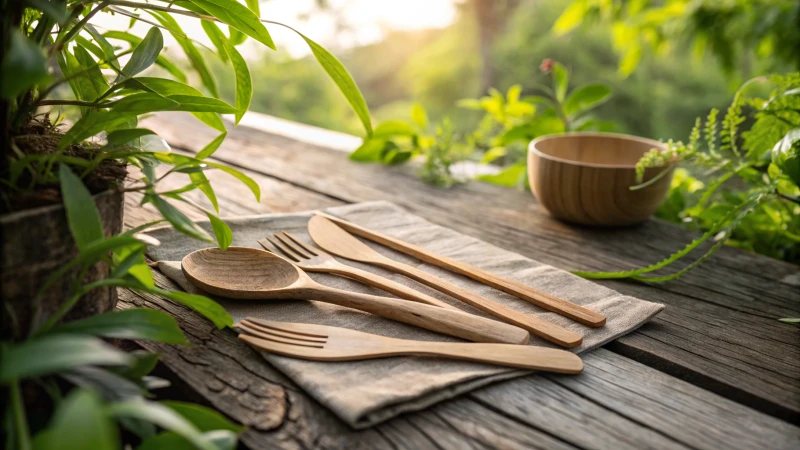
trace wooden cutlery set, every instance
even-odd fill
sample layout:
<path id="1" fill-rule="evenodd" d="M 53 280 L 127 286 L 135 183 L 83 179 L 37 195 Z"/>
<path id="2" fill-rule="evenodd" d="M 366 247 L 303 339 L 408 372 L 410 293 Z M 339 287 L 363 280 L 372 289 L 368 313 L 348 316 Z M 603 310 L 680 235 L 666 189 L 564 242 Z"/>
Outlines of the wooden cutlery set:
<path id="1" fill-rule="evenodd" d="M 605 316 L 515 281 L 334 217 L 318 213 L 309 220 L 308 231 L 316 246 L 305 243 L 285 231 L 259 242 L 266 251 L 245 247 L 230 247 L 225 251 L 213 248 L 195 251 L 182 259 L 183 274 L 196 286 L 209 293 L 229 298 L 246 300 L 301 299 L 321 301 L 352 308 L 441 333 L 480 343 L 453 343 L 401 340 L 342 328 L 318 325 L 279 322 L 248 318 L 236 325 L 242 332 L 240 339 L 259 349 L 278 354 L 312 360 L 335 361 L 368 359 L 402 355 L 439 356 L 537 370 L 574 374 L 581 372 L 583 365 L 579 357 L 568 351 L 524 345 L 529 341 L 529 332 L 564 347 L 573 347 L 581 344 L 582 336 L 534 316 L 521 313 L 419 269 L 387 258 L 357 239 L 354 235 L 376 242 L 413 257 L 463 275 L 589 326 L 596 327 L 605 325 Z M 339 262 L 330 254 L 388 269 L 445 293 L 499 319 L 494 320 L 469 314 L 435 298 L 383 277 Z M 401 298 L 383 297 L 327 287 L 312 280 L 305 272 L 322 272 L 348 277 L 379 288 Z"/>

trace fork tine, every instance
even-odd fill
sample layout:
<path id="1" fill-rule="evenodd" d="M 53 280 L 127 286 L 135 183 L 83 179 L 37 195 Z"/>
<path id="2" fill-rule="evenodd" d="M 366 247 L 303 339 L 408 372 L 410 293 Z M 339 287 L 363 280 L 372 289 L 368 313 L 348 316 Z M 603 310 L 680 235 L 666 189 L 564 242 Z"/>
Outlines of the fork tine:
<path id="1" fill-rule="evenodd" d="M 300 247 L 295 244 L 290 240 L 276 233 L 272 234 L 276 239 L 280 240 L 283 244 L 289 247 L 304 258 L 304 259 L 308 259 L 312 258 L 312 255 L 307 255 L 305 251 Z"/>
<path id="2" fill-rule="evenodd" d="M 309 351 L 315 352 L 324 351 L 323 348 L 317 347 L 297 345 L 293 343 L 289 344 L 283 343 L 246 334 L 238 334 L 238 339 L 248 344 L 256 349 L 287 356 L 294 356 L 300 354 L 307 355 Z"/>
<path id="3" fill-rule="evenodd" d="M 266 235 L 265 239 L 270 242 L 273 246 L 286 256 L 292 260 L 299 263 L 301 259 L 306 259 L 308 258 L 296 254 L 293 250 L 289 248 L 277 241 L 273 239 Z"/>
<path id="4" fill-rule="evenodd" d="M 327 326 L 301 323 L 294 323 L 273 321 L 248 317 L 243 320 L 276 330 L 298 334 L 310 337 L 323 338 L 329 337 L 326 333 L 327 329 L 332 328 Z"/>
<path id="5" fill-rule="evenodd" d="M 257 242 L 261 245 L 264 250 L 270 253 L 274 254 L 278 255 L 277 254 L 274 249 L 270 247 L 262 240 L 257 240 Z"/>
<path id="6" fill-rule="evenodd" d="M 295 345 L 297 346 L 315 348 L 323 348 L 325 343 L 323 342 L 306 341 L 293 338 L 288 338 L 279 336 L 247 327 L 242 327 L 246 334 L 262 339 L 283 344 Z"/>
<path id="7" fill-rule="evenodd" d="M 247 319 L 244 319 L 235 325 L 244 329 L 252 329 L 281 337 L 311 342 L 324 343 L 327 339 L 327 337 L 310 336 L 290 331 L 285 331 L 262 325 Z"/>
<path id="8" fill-rule="evenodd" d="M 318 256 L 321 251 L 310 244 L 308 245 L 304 243 L 299 239 L 285 230 L 282 230 L 283 235 L 284 234 L 293 241 L 300 246 L 306 251 L 314 256 Z"/>

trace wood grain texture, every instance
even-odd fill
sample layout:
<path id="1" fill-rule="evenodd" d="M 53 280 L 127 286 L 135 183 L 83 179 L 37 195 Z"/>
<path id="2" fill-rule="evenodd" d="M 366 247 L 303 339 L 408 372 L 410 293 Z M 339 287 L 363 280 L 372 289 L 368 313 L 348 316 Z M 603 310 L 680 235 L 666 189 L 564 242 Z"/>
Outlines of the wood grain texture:
<path id="1" fill-rule="evenodd" d="M 303 210 L 369 200 L 388 200 L 441 225 L 564 269 L 599 270 L 623 270 L 651 264 L 681 248 L 697 234 L 654 219 L 624 230 L 571 227 L 551 218 L 528 194 L 481 183 L 471 183 L 447 190 L 430 187 L 418 180 L 414 167 L 384 167 L 350 162 L 338 152 L 243 128 L 234 129 L 215 156 L 256 176 L 265 191 L 264 201 L 276 201 L 274 211 Z M 795 326 L 779 323 L 776 318 L 800 315 L 800 271 L 796 266 L 725 246 L 708 262 L 674 282 L 650 286 L 610 280 L 599 283 L 625 294 L 668 305 L 653 322 L 611 344 L 611 349 L 771 415 L 800 423 L 800 337 Z M 174 147 L 197 151 L 216 136 L 187 115 L 168 113 L 143 122 L 166 138 Z M 218 192 L 222 209 L 226 208 L 226 192 Z M 230 195 L 233 201 L 242 202 L 242 195 Z M 133 209 L 131 215 L 142 215 L 141 209 Z"/>
<path id="2" fill-rule="evenodd" d="M 498 275 L 466 263 L 444 256 L 423 248 L 329 215 L 319 211 L 317 215 L 327 218 L 345 230 L 353 234 L 382 244 L 395 250 L 437 266 L 459 273 L 495 288 L 528 301 L 550 311 L 558 313 L 589 326 L 596 327 L 605 325 L 606 318 L 600 314 L 516 281 Z"/>
<path id="3" fill-rule="evenodd" d="M 730 401 L 603 349 L 597 350 L 585 357 L 586 370 L 579 377 L 533 375 L 482 389 L 413 414 L 407 414 L 366 430 L 353 431 L 266 362 L 259 354 L 240 342 L 231 330 L 216 330 L 211 323 L 187 308 L 157 296 L 121 290 L 119 308 L 148 307 L 172 313 L 193 346 L 175 346 L 154 342 L 139 342 L 144 349 L 160 353 L 165 370 L 158 373 L 172 380 L 176 399 L 197 401 L 224 412 L 229 418 L 248 427 L 241 441 L 252 450 L 281 449 L 431 449 L 456 448 L 563 449 L 639 449 L 643 448 L 686 449 L 750 449 L 752 442 L 760 440 L 766 449 L 791 449 L 800 437 L 800 429 Z M 179 289 L 176 285 L 155 271 L 156 285 L 166 289 Z"/>
<path id="4" fill-rule="evenodd" d="M 256 348 L 270 352 L 304 359 L 322 361 L 350 361 L 410 355 L 440 357 L 473 361 L 532 370 L 568 374 L 578 374 L 584 369 L 580 357 L 568 351 L 542 347 L 505 344 L 489 344 L 417 341 L 392 338 L 343 328 L 311 324 L 279 322 L 253 318 L 240 321 L 236 326 L 246 333 L 239 335 L 239 339 Z"/>
<path id="5" fill-rule="evenodd" d="M 449 295 L 508 323 L 516 325 L 549 341 L 568 348 L 580 345 L 582 341 L 582 336 L 532 315 L 523 314 L 443 279 L 406 264 L 387 258 L 360 241 L 323 216 L 316 215 L 309 220 L 308 227 L 309 234 L 317 245 L 332 253 L 345 258 L 378 266 L 403 275 Z"/>
<path id="6" fill-rule="evenodd" d="M 665 148 L 663 143 L 645 138 L 609 133 L 577 132 L 537 138 L 530 143 L 528 155 L 528 171 L 529 183 L 540 205 L 555 217 L 572 223 L 603 226 L 622 226 L 640 223 L 654 214 L 669 189 L 674 167 L 649 169 L 645 172 L 643 182 L 651 181 L 664 170 L 668 172 L 646 187 L 635 190 L 629 189 L 637 184 L 635 166 L 640 157 L 651 148 Z"/>
<path id="7" fill-rule="evenodd" d="M 198 250 L 184 257 L 181 265 L 185 276 L 196 286 L 209 293 L 224 297 L 243 300 L 277 300 L 294 299 L 322 301 L 359 310 L 433 331 L 477 342 L 489 342 L 515 344 L 528 344 L 530 334 L 521 328 L 459 311 L 397 299 L 341 290 L 322 285 L 314 281 L 300 269 L 287 260 L 266 251 L 248 247 L 228 247 L 225 251 L 214 248 Z"/>

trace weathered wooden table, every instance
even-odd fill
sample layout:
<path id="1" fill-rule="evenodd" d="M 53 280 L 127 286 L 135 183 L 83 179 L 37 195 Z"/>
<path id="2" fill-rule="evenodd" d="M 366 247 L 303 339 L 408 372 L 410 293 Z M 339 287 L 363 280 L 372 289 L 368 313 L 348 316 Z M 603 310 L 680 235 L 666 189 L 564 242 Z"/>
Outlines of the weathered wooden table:
<path id="1" fill-rule="evenodd" d="M 416 413 L 407 414 L 365 431 L 351 430 L 238 340 L 230 329 L 219 331 L 193 312 L 158 297 L 122 292 L 120 307 L 147 306 L 174 313 L 194 347 L 141 343 L 144 348 L 163 354 L 158 373 L 171 379 L 175 387 L 169 394 L 210 405 L 248 427 L 241 440 L 249 448 L 556 448 L 752 448 L 763 449 L 800 448 L 800 329 L 778 322 L 777 317 L 800 316 L 800 267 L 730 248 L 723 248 L 713 259 L 679 280 L 654 286 L 618 281 L 601 282 L 620 292 L 667 305 L 662 314 L 639 330 L 584 356 L 586 368 L 581 376 L 533 375 L 487 387 Z M 347 147 L 347 136 L 272 122 L 267 123 L 276 133 L 241 127 L 231 132 L 215 157 L 248 173 L 262 186 L 262 202 L 256 203 L 248 189 L 224 173 L 208 172 L 215 187 L 223 216 L 307 210 L 369 200 L 390 200 L 427 219 L 563 269 L 621 270 L 652 263 L 685 245 L 694 235 L 674 226 L 654 220 L 638 227 L 620 230 L 597 230 L 565 225 L 549 217 L 529 194 L 475 182 L 442 191 L 418 181 L 413 168 L 355 164 L 334 147 Z M 161 114 L 142 124 L 164 136 L 177 152 L 197 152 L 216 134 L 185 114 Z M 126 226 L 134 226 L 153 219 L 153 211 L 138 206 L 136 195 L 127 196 Z M 159 285 L 175 288 L 170 281 L 156 273 Z"/>

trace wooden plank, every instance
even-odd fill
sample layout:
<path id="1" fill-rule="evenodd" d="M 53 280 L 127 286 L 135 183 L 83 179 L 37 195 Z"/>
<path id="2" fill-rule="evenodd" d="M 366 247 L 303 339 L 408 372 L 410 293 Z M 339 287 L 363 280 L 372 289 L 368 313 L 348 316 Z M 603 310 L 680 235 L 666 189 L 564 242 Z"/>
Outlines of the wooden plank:
<path id="1" fill-rule="evenodd" d="M 796 422 L 800 421 L 800 386 L 797 382 L 800 340 L 795 327 L 777 322 L 776 317 L 800 315 L 800 290 L 795 279 L 800 272 L 795 266 L 726 247 L 712 260 L 680 280 L 655 287 L 616 281 L 601 282 L 623 293 L 667 304 L 668 308 L 653 323 L 613 344 L 610 348 L 770 414 Z M 690 241 L 692 234 L 657 220 L 626 230 L 599 230 L 568 226 L 549 218 L 527 194 L 476 182 L 445 191 L 422 184 L 409 168 L 354 164 L 339 153 L 241 127 L 233 131 L 215 156 L 230 162 L 342 202 L 384 199 L 393 201 L 433 221 L 561 268 L 616 269 L 636 267 L 656 261 L 654 254 L 665 256 Z M 181 115 L 170 115 L 170 120 L 147 123 L 176 147 L 197 150 L 214 136 Z"/>
<path id="2" fill-rule="evenodd" d="M 189 309 L 156 296 L 122 290 L 119 308 L 146 307 L 164 310 L 174 316 L 194 346 L 174 346 L 151 342 L 140 343 L 144 348 L 162 354 L 161 359 L 186 387 L 234 420 L 248 426 L 241 440 L 250 448 L 518 448 L 623 448 L 715 448 L 746 449 L 759 442 L 771 449 L 790 449 L 800 440 L 800 428 L 742 406 L 630 360 L 601 349 L 587 355 L 585 373 L 577 377 L 533 375 L 492 386 L 418 412 L 404 415 L 367 430 L 353 431 L 300 390 L 254 351 L 239 341 L 231 330 L 217 330 L 207 321 Z M 159 273 L 155 273 L 157 285 L 174 290 L 175 285 Z"/>

